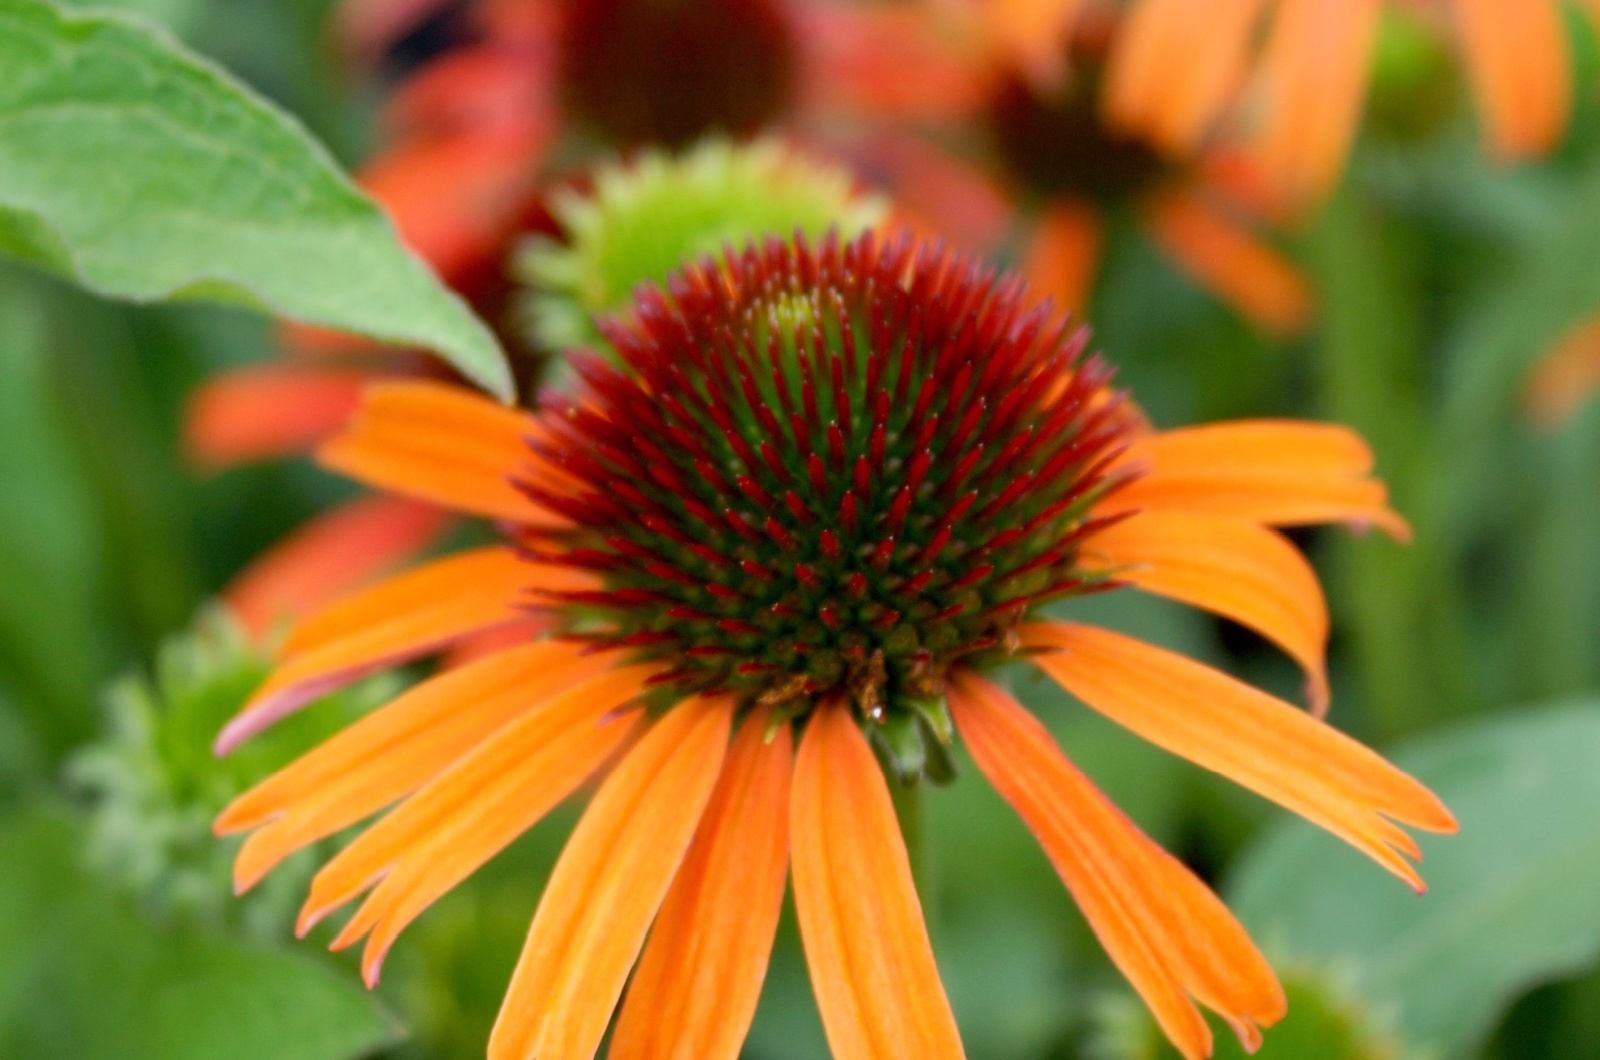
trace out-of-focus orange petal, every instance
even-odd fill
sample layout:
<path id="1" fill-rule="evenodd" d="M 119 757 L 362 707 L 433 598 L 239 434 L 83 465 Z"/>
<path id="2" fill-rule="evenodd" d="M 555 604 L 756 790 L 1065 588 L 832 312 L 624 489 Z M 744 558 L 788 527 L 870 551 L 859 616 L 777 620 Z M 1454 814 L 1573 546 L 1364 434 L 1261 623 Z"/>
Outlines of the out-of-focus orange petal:
<path id="1" fill-rule="evenodd" d="M 539 613 L 514 622 L 467 635 L 454 643 L 445 653 L 440 664 L 442 668 L 449 669 L 465 665 L 543 636 L 553 629 L 555 616 Z"/>
<path id="2" fill-rule="evenodd" d="M 1127 568 L 1116 575 L 1140 589 L 1199 607 L 1245 625 L 1278 645 L 1301 665 L 1307 675 L 1308 699 L 1318 717 L 1326 713 L 1329 697 L 1325 660 L 1328 620 L 1326 602 L 1316 575 L 1296 548 L 1276 532 L 1249 521 L 1200 513 L 1152 510 L 1115 523 L 1093 536 L 1084 547 L 1085 559 Z"/>
<path id="3" fill-rule="evenodd" d="M 1261 1044 L 1260 1028 L 1280 1020 L 1286 1009 L 1283 993 L 1271 968 L 1227 909 L 1189 870 L 1151 841 L 1069 762 L 1040 723 L 1000 689 L 973 674 L 957 674 L 949 700 L 956 724 L 978 767 L 1033 831 L 1110 955 L 1145 1000 L 1172 1042 L 1190 1060 L 1211 1056 L 1211 1034 L 1191 998 L 1220 1013 L 1251 1051 Z"/>
<path id="4" fill-rule="evenodd" d="M 444 135 L 415 136 L 402 139 L 364 165 L 357 174 L 358 182 L 388 211 L 403 241 L 451 285 L 482 269 L 485 259 L 499 259 L 508 252 L 508 241 L 536 186 L 537 166 L 551 131 L 540 124 L 517 124 L 468 129 Z"/>
<path id="5" fill-rule="evenodd" d="M 1021 71 L 1039 88 L 1046 89 L 1059 83 L 1065 72 L 1067 47 L 1071 29 L 1084 7 L 1084 0 L 982 0 L 980 5 L 991 40 L 1009 60 L 1010 65 Z"/>
<path id="6" fill-rule="evenodd" d="M 612 757 L 644 715 L 642 710 L 622 709 L 640 695 L 651 668 L 626 667 L 603 674 L 556 696 L 500 730 L 364 833 L 316 875 L 296 928 L 299 934 L 368 887 L 373 890 L 335 938 L 331 948 L 343 949 L 366 937 L 361 967 L 367 984 L 375 985 L 383 958 L 402 930 L 419 914 L 537 822 Z"/>
<path id="7" fill-rule="evenodd" d="M 1389 508 L 1385 484 L 1369 475 L 1374 463 L 1370 449 L 1356 432 L 1337 425 L 1285 420 L 1245 420 L 1163 431 L 1136 440 L 1122 459 L 1126 465 L 1145 468 L 1143 476 L 1112 493 L 1102 505 L 1105 512 L 1135 509 L 1170 509 L 1236 517 L 1270 525 L 1287 526 L 1334 522 L 1377 526 L 1400 541 L 1409 540 L 1410 530 L 1404 520 Z"/>
<path id="8" fill-rule="evenodd" d="M 582 645 L 548 641 L 519 647 L 421 683 L 234 799 L 214 824 L 219 835 L 254 829 L 235 861 L 234 882 L 239 892 L 250 888 L 286 856 L 362 819 L 423 786 L 506 723 L 536 707 L 539 703 L 616 665 L 612 656 L 585 653 Z"/>
<path id="9" fill-rule="evenodd" d="M 838 0 L 822 0 L 793 6 L 792 12 L 804 41 L 801 92 L 805 107 L 820 114 L 840 114 L 859 121 L 863 116 L 909 121 L 925 120 L 950 121 L 971 113 L 982 104 L 984 90 L 974 41 L 953 38 L 939 22 L 913 6 L 868 5 Z"/>
<path id="10" fill-rule="evenodd" d="M 252 639 L 261 639 L 281 621 L 294 620 L 414 557 L 437 541 L 452 520 L 440 509 L 406 500 L 386 497 L 361 497 L 320 515 L 259 556 L 223 589 L 221 597 Z"/>
<path id="11" fill-rule="evenodd" d="M 1567 421 L 1600 389 L 1600 315 L 1587 320 L 1565 333 L 1552 348 L 1540 358 L 1528 380 L 1524 396 L 1524 408 L 1529 418 L 1541 427 L 1553 428 Z"/>
<path id="12" fill-rule="evenodd" d="M 1555 0 L 1451 0 L 1471 83 L 1492 147 L 1502 158 L 1515 159 L 1539 155 L 1553 147 L 1565 132 L 1572 101 L 1572 73 L 1563 15 Z"/>
<path id="13" fill-rule="evenodd" d="M 688 853 L 658 913 L 649 940 L 635 970 L 614 1031 L 608 1057 L 617 1060 L 736 1060 L 755 1011 L 781 912 L 788 855 L 788 823 L 793 746 L 788 723 L 779 725 L 768 739 L 771 711 L 755 710 L 744 721 Z"/>
<path id="14" fill-rule="evenodd" d="M 670 708 L 611 774 L 580 821 L 550 878 L 489 1042 L 488 1060 L 527 1060 L 531 1057 L 591 1057 L 595 1053 L 649 927 L 683 859 L 715 785 L 726 750 L 733 711 L 733 701 L 696 699 Z"/>
<path id="15" fill-rule="evenodd" d="M 526 440 L 540 432 L 535 419 L 527 413 L 506 407 L 463 387 L 431 382 L 404 382 L 375 385 L 365 392 L 361 407 L 345 431 L 318 448 L 317 457 L 322 465 L 375 487 L 474 514 L 523 522 L 551 522 L 551 516 L 516 489 L 511 480 L 520 473 L 531 477 L 540 467 Z"/>
<path id="16" fill-rule="evenodd" d="M 889 792 L 876 760 L 847 705 L 836 703 L 819 707 L 808 720 L 796 762 L 791 809 L 792 874 L 801 935 L 828 1042 L 835 1060 L 872 1060 L 899 1056 L 935 1060 L 964 1056 L 957 1026 L 940 982 Z"/>
<path id="17" fill-rule="evenodd" d="M 243 463 L 306 452 L 344 426 L 358 407 L 362 389 L 380 377 L 367 373 L 347 370 L 268 366 L 235 370 L 209 378 L 195 391 L 188 405 L 185 424 L 185 449 L 191 460 L 204 469 L 217 470 Z"/>
<path id="18" fill-rule="evenodd" d="M 1364 107 L 1381 0 L 1280 0 L 1262 55 L 1258 102 L 1261 119 L 1254 142 L 1266 167 L 1289 197 L 1304 204 L 1318 200 L 1336 185 L 1344 167 Z"/>
<path id="19" fill-rule="evenodd" d="M 384 102 L 384 119 L 398 138 L 424 133 L 441 134 L 467 129 L 542 128 L 555 119 L 549 112 L 548 92 L 550 75 L 549 56 L 487 45 L 461 48 L 438 57 L 408 77 Z M 531 169 L 532 158 L 518 168 Z"/>
<path id="20" fill-rule="evenodd" d="M 1190 0 L 1136 0 L 1127 11 L 1110 58 L 1103 104 L 1108 119 L 1128 130 L 1141 132 L 1163 147 L 1176 152 L 1190 152 L 1204 139 L 1236 94 L 1244 76 L 1264 0 L 1225 0 L 1199 5 Z"/>
<path id="21" fill-rule="evenodd" d="M 391 579 L 330 604 L 296 624 L 286 640 L 278 666 L 217 738 L 218 753 L 223 753 L 312 700 L 358 678 L 439 649 L 468 634 L 516 620 L 530 589 L 589 585 L 587 578 L 575 582 L 559 569 L 530 565 L 505 548 L 488 548 L 452 556 Z"/>
<path id="22" fill-rule="evenodd" d="M 1369 749 L 1302 711 L 1202 664 L 1109 631 L 1068 623 L 1031 623 L 1020 627 L 1024 647 L 1046 649 L 1031 660 L 1085 703 L 1153 743 L 1231 779 L 1341 837 L 1420 891 L 1424 884 L 1405 856 L 1418 857 L 1415 843 L 1393 821 L 1436 833 L 1456 830 L 1455 818 L 1429 790 Z"/>
<path id="23" fill-rule="evenodd" d="M 1060 201 L 1048 209 L 1039 220 L 1025 254 L 1023 270 L 1033 294 L 1051 297 L 1061 310 L 1077 313 L 1084 309 L 1100 260 L 1104 238 L 1103 225 L 1098 212 L 1092 204 L 1083 200 Z"/>
<path id="24" fill-rule="evenodd" d="M 1013 209 L 1005 194 L 981 169 L 931 144 L 910 136 L 885 132 L 855 146 L 847 153 L 852 165 L 868 179 L 889 189 L 893 196 L 896 218 L 922 231 L 932 231 L 963 246 L 983 250 L 999 244 L 1010 223 Z"/>
<path id="25" fill-rule="evenodd" d="M 376 60 L 380 53 L 414 30 L 427 19 L 450 4 L 453 0 L 341 0 L 334 11 L 333 22 L 337 38 L 357 56 L 368 62 Z"/>
<path id="26" fill-rule="evenodd" d="M 1235 310 L 1265 330 L 1288 338 L 1302 332 L 1310 320 L 1313 298 L 1308 284 L 1289 259 L 1192 193 L 1183 190 L 1154 194 L 1143 204 L 1142 213 L 1151 235 L 1176 263 Z"/>

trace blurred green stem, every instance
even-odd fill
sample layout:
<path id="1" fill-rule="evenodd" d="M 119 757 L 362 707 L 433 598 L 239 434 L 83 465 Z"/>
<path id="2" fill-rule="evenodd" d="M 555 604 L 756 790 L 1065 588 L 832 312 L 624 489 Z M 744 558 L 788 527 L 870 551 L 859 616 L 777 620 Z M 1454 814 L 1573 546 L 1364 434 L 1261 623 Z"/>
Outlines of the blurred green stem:
<path id="1" fill-rule="evenodd" d="M 925 785 L 918 781 L 903 783 L 890 777 L 889 781 L 892 800 L 919 896 L 924 906 L 925 917 L 931 919 L 932 894 L 926 838 Z"/>
<path id="2" fill-rule="evenodd" d="M 1367 714 L 1379 737 L 1390 741 L 1452 712 L 1470 695 L 1471 679 L 1464 652 L 1449 551 L 1422 498 L 1428 488 L 1424 447 L 1428 418 L 1421 378 L 1424 328 L 1421 255 L 1407 233 L 1351 191 L 1334 200 L 1308 237 L 1306 259 L 1318 292 L 1323 325 L 1319 353 L 1321 404 L 1328 417 L 1359 429 L 1378 453 L 1378 471 L 1391 483 L 1397 509 L 1413 519 L 1417 542 L 1407 549 L 1373 538 L 1338 543 L 1335 606 L 1342 609 L 1364 688 Z"/>

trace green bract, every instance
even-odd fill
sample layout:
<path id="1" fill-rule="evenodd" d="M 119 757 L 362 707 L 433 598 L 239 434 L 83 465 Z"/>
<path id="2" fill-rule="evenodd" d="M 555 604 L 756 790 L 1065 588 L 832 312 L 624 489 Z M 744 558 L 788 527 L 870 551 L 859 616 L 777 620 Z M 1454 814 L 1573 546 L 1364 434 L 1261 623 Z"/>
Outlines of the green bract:
<path id="1" fill-rule="evenodd" d="M 124 16 L 100 12 L 70 13 L 36 0 L 0 1 L 0 250 L 111 297 L 142 301 L 185 299 L 234 304 L 434 351 L 495 394 L 509 398 L 513 385 L 502 353 L 488 329 L 400 243 L 392 225 L 299 123 L 162 32 Z"/>
<path id="2" fill-rule="evenodd" d="M 253 782 L 316 746 L 357 715 L 374 690 L 370 686 L 334 696 L 323 709 L 299 713 L 233 754 L 219 758 L 210 750 L 216 732 L 245 702 L 270 669 L 266 656 L 248 647 L 226 614 L 204 614 L 194 629 L 169 639 L 160 651 L 152 678 L 132 674 L 113 683 L 106 694 L 107 734 L 69 759 L 68 778 L 89 806 L 89 842 L 94 861 L 159 913 L 213 925 L 242 909 L 246 927 L 266 938 L 276 937 L 292 922 L 297 896 L 309 876 L 309 858 L 303 859 L 302 871 L 276 874 L 251 902 L 235 903 L 228 880 L 234 845 L 216 842 L 211 823 L 224 807 Z"/>
<path id="3" fill-rule="evenodd" d="M 847 172 L 803 157 L 775 140 L 741 145 L 719 139 L 707 141 L 678 157 L 649 151 L 630 164 L 601 167 L 588 194 L 565 188 L 552 196 L 551 208 L 563 234 L 563 242 L 539 236 L 529 240 L 517 267 L 529 289 L 523 311 L 532 339 L 550 351 L 603 345 L 594 318 L 623 309 L 640 283 L 661 283 L 681 265 L 764 236 L 792 237 L 797 230 L 815 240 L 834 227 L 846 241 L 881 220 L 888 211 L 883 198 L 856 190 Z"/>

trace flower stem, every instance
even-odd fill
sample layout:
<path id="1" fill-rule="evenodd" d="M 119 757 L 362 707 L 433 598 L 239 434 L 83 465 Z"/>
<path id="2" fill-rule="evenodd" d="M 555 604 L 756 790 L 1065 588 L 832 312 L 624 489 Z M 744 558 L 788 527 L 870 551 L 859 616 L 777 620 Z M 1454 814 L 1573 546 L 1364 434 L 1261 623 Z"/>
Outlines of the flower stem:
<path id="1" fill-rule="evenodd" d="M 925 820 L 925 785 L 916 780 L 906 783 L 890 780 L 891 795 L 917 890 L 924 907 L 925 917 L 931 919 L 932 892 Z"/>

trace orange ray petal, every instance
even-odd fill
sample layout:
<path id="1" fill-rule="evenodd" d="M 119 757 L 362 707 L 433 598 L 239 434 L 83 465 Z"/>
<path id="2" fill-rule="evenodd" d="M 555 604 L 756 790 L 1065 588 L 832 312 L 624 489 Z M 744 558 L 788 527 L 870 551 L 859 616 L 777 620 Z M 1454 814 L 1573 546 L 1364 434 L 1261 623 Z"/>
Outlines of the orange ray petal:
<path id="1" fill-rule="evenodd" d="M 1262 120 L 1254 141 L 1264 163 L 1288 196 L 1305 204 L 1321 198 L 1337 184 L 1359 124 L 1367 89 L 1381 0 L 1281 0 L 1262 54 L 1259 90 Z"/>
<path id="2" fill-rule="evenodd" d="M 399 139 L 422 134 L 437 136 L 465 130 L 487 131 L 486 145 L 506 144 L 503 168 L 498 153 L 487 154 L 480 171 L 465 170 L 463 175 L 473 176 L 480 185 L 492 191 L 501 181 L 521 195 L 536 172 L 535 151 L 543 147 L 513 138 L 501 139 L 495 130 L 522 129 L 525 135 L 539 130 L 547 135 L 554 116 L 549 110 L 550 65 L 546 56 L 490 44 L 464 47 L 442 54 L 408 76 L 383 103 L 383 119 L 391 134 Z"/>
<path id="3" fill-rule="evenodd" d="M 982 169 L 914 136 L 884 131 L 855 146 L 848 155 L 854 167 L 888 189 L 893 195 L 896 218 L 923 231 L 935 232 L 965 247 L 988 250 L 1001 241 L 1012 219 L 1012 208 L 1005 194 Z"/>
<path id="4" fill-rule="evenodd" d="M 318 516 L 258 557 L 222 590 L 222 599 L 253 640 L 263 638 L 279 622 L 296 619 L 414 557 L 437 541 L 449 526 L 451 517 L 437 508 L 389 497 L 360 497 Z"/>
<path id="5" fill-rule="evenodd" d="M 1289 338 L 1305 330 L 1311 316 L 1314 301 L 1308 284 L 1294 264 L 1274 248 L 1253 235 L 1190 191 L 1172 191 L 1153 195 L 1143 204 L 1142 215 L 1152 236 L 1168 255 L 1197 281 L 1246 318 L 1271 334 Z"/>
<path id="6" fill-rule="evenodd" d="M 846 705 L 823 705 L 810 716 L 796 761 L 791 809 L 792 874 L 801 935 L 826 1034 L 835 1060 L 868 1060 L 896 1055 L 932 1060 L 964 1056 L 957 1026 L 940 982 L 889 792 L 873 753 Z"/>
<path id="7" fill-rule="evenodd" d="M 616 663 L 611 655 L 585 655 L 583 645 L 548 640 L 520 646 L 424 682 L 365 717 L 236 798 L 214 823 L 219 835 L 255 829 L 235 860 L 234 884 L 240 892 L 252 886 L 285 857 L 308 844 L 335 833 L 420 788 L 503 725 L 577 683 L 599 675 Z"/>
<path id="8" fill-rule="evenodd" d="M 1141 132 L 1173 152 L 1189 152 L 1202 142 L 1241 86 L 1264 0 L 1225 0 L 1201 5 L 1188 0 L 1138 0 L 1129 7 L 1111 54 L 1103 102 L 1107 117 L 1128 130 Z"/>
<path id="9" fill-rule="evenodd" d="M 715 785 L 727 746 L 733 710 L 732 700 L 695 699 L 669 709 L 606 780 L 574 832 L 547 884 L 489 1043 L 488 1060 L 527 1060 L 532 1057 L 593 1057 L 650 925 L 683 859 Z"/>
<path id="10" fill-rule="evenodd" d="M 978 66 L 975 42 L 952 39 L 939 23 L 914 6 L 869 6 L 843 0 L 815 0 L 791 8 L 807 46 L 803 51 L 800 89 L 804 107 L 820 115 L 841 114 L 858 123 L 864 117 L 888 118 L 903 122 L 957 120 L 982 106 L 984 87 Z"/>
<path id="11" fill-rule="evenodd" d="M 337 38 L 363 60 L 369 62 L 375 61 L 381 52 L 415 29 L 426 19 L 449 4 L 452 0 L 342 0 L 335 8 L 333 19 Z"/>
<path id="12" fill-rule="evenodd" d="M 498 732 L 357 839 L 316 875 L 296 928 L 302 936 L 323 917 L 370 886 L 373 890 L 331 943 L 338 950 L 367 937 L 361 964 L 366 983 L 375 985 L 383 959 L 405 925 L 533 825 L 615 755 L 643 717 L 642 709 L 622 709 L 643 692 L 651 667 L 630 667 L 611 671 L 556 696 Z"/>
<path id="13" fill-rule="evenodd" d="M 1529 418 L 1540 426 L 1552 429 L 1569 420 L 1600 388 L 1600 315 L 1584 321 L 1564 334 L 1553 347 L 1541 356 L 1529 377 L 1524 397 L 1524 408 Z"/>
<path id="14" fill-rule="evenodd" d="M 1127 568 L 1116 575 L 1143 590 L 1198 607 L 1245 625 L 1278 645 L 1301 665 L 1307 676 L 1309 702 L 1317 716 L 1325 715 L 1330 697 L 1324 657 L 1329 626 L 1326 603 L 1318 579 L 1300 552 L 1278 533 L 1248 521 L 1203 513 L 1151 510 L 1113 524 L 1093 536 L 1084 546 L 1084 559 Z"/>
<path id="15" fill-rule="evenodd" d="M 534 475 L 540 466 L 526 441 L 540 430 L 532 415 L 499 404 L 463 387 L 425 382 L 380 384 L 367 390 L 357 416 L 345 431 L 319 448 L 317 458 L 325 466 L 373 486 L 474 514 L 523 522 L 551 522 L 551 516 L 517 490 L 511 481 L 518 475 Z"/>
<path id="16" fill-rule="evenodd" d="M 1559 5 L 1552 0 L 1452 0 L 1469 78 L 1493 148 L 1504 159 L 1519 159 L 1543 154 L 1557 144 L 1565 131 L 1572 103 L 1572 75 L 1565 24 Z"/>
<path id="17" fill-rule="evenodd" d="M 279 665 L 217 738 L 218 753 L 226 753 L 245 739 L 312 700 L 358 678 L 439 649 L 468 634 L 517 620 L 529 589 L 566 586 L 569 576 L 560 570 L 532 565 L 505 548 L 488 548 L 455 555 L 388 580 L 340 600 L 301 620 L 288 635 Z"/>
<path id="18" fill-rule="evenodd" d="M 186 413 L 184 443 L 187 455 L 198 466 L 210 472 L 253 461 L 304 453 L 345 426 L 357 408 L 363 388 L 381 377 L 358 371 L 272 366 L 238 369 L 207 379 L 191 397 Z"/>
<path id="19" fill-rule="evenodd" d="M 980 771 L 1029 825 L 1115 963 L 1144 998 L 1169 1038 L 1185 1057 L 1196 1060 L 1211 1056 L 1211 1035 L 1192 998 L 1221 1014 L 1251 1051 L 1261 1043 L 1260 1029 L 1285 1015 L 1285 999 L 1273 972 L 1242 928 L 1213 893 L 1184 866 L 1144 835 L 1064 756 L 1041 724 L 1002 690 L 973 674 L 960 674 L 953 683 L 949 701 L 956 724 Z"/>
<path id="20" fill-rule="evenodd" d="M 744 721 L 688 853 L 660 909 L 649 940 L 635 970 L 607 1053 L 611 1060 L 736 1060 L 753 1018 L 777 928 L 785 884 L 793 745 L 788 723 L 780 725 L 768 739 L 771 711 L 756 710 Z"/>
<path id="21" fill-rule="evenodd" d="M 1356 432 L 1338 425 L 1285 420 L 1243 420 L 1160 432 L 1138 439 L 1122 458 L 1126 465 L 1146 467 L 1146 474 L 1111 494 L 1103 504 L 1106 511 L 1165 508 L 1229 516 L 1279 526 L 1340 522 L 1377 526 L 1398 540 L 1410 540 L 1410 530 L 1404 520 L 1389 508 L 1384 483 L 1369 476 L 1374 463 L 1371 450 Z"/>
<path id="22" fill-rule="evenodd" d="M 985 0 L 981 7 L 990 36 L 1013 65 L 1020 70 L 1037 86 L 1045 89 L 1058 83 L 1065 73 L 1067 44 L 1071 29 L 1084 6 L 1084 0 Z"/>
<path id="23" fill-rule="evenodd" d="M 507 255 L 509 241 L 536 188 L 537 162 L 550 138 L 549 124 L 531 121 L 462 129 L 443 135 L 413 136 L 399 141 L 361 167 L 356 180 L 388 211 L 404 243 L 426 261 L 448 283 L 454 285 Z"/>
<path id="24" fill-rule="evenodd" d="M 1080 313 L 1085 307 L 1100 260 L 1104 239 L 1104 227 L 1098 212 L 1091 203 L 1080 199 L 1056 203 L 1040 218 L 1025 254 L 1023 272 L 1034 295 L 1051 297 L 1062 311 Z"/>
<path id="25" fill-rule="evenodd" d="M 1417 848 L 1398 841 L 1395 821 L 1428 831 L 1449 832 L 1457 828 L 1453 816 L 1429 790 L 1366 747 L 1284 702 L 1202 664 L 1109 631 L 1068 623 L 1030 623 L 1019 628 L 1025 647 L 1056 650 L 1036 655 L 1032 661 L 1082 701 L 1151 742 L 1229 778 L 1343 838 L 1420 891 L 1424 884 L 1406 857 Z"/>

